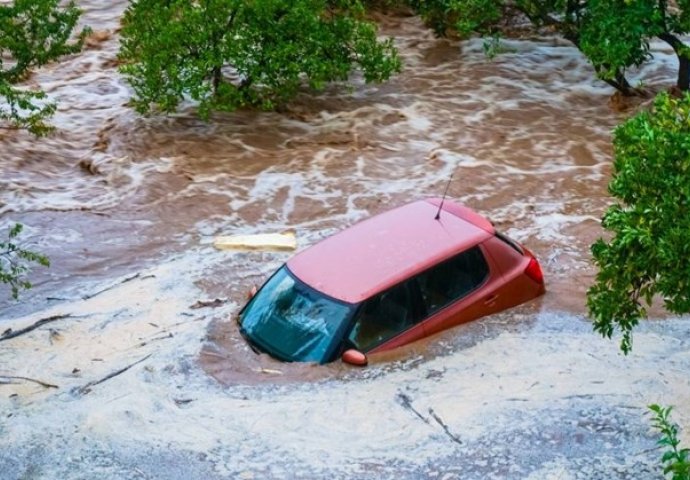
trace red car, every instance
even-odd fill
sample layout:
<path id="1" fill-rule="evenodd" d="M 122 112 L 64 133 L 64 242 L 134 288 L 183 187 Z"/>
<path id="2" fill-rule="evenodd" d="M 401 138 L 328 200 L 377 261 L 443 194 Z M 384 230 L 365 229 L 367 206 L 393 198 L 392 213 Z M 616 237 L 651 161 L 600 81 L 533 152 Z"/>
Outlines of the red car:
<path id="1" fill-rule="evenodd" d="M 542 271 L 537 260 L 529 250 L 495 230 L 488 220 L 466 207 L 448 200 L 429 199 L 414 202 L 367 219 L 302 251 L 277 270 L 242 309 L 239 316 L 240 330 L 253 347 L 284 361 L 330 362 L 339 357 L 348 363 L 363 365 L 367 363 L 366 354 L 395 348 L 459 324 L 518 305 L 545 293 Z"/>

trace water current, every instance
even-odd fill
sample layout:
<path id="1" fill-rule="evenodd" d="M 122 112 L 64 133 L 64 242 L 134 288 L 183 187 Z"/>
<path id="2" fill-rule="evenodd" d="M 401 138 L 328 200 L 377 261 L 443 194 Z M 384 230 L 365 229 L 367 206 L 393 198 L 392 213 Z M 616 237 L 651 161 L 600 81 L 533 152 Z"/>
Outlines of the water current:
<path id="1" fill-rule="evenodd" d="M 382 35 L 393 36 L 404 60 L 404 71 L 387 84 L 332 87 L 318 94 L 306 91 L 279 113 L 241 112 L 215 115 L 208 124 L 198 119 L 191 103 L 172 116 L 140 117 L 127 106 L 131 91 L 116 71 L 119 18 L 127 2 L 79 1 L 85 10 L 83 21 L 94 29 L 85 52 L 36 72 L 29 82 L 40 84 L 59 105 L 53 136 L 38 140 L 23 132 L 0 130 L 0 232 L 16 221 L 26 225 L 25 243 L 50 256 L 52 267 L 31 272 L 35 287 L 18 302 L 0 296 L 0 328 L 17 330 L 44 318 L 59 317 L 44 327 L 0 344 L 0 478 L 335 478 L 482 478 L 568 479 L 659 478 L 653 437 L 643 412 L 646 404 L 656 402 L 676 404 L 676 419 L 690 430 L 690 404 L 688 319 L 647 322 L 636 335 L 634 355 L 623 357 L 614 344 L 594 336 L 584 314 L 584 292 L 593 279 L 588 246 L 602 234 L 598 219 L 611 200 L 605 190 L 611 169 L 611 129 L 630 113 L 613 107 L 610 88 L 598 81 L 578 51 L 558 37 L 507 39 L 499 57 L 487 59 L 480 40 L 461 42 L 436 39 L 415 17 L 381 16 Z M 220 252 L 211 247 L 215 235 L 295 231 L 300 249 L 361 219 L 407 201 L 440 194 L 452 173 L 449 195 L 491 218 L 499 229 L 528 245 L 542 261 L 549 293 L 526 306 L 463 326 L 372 360 L 370 367 L 287 365 L 253 353 L 242 340 L 232 320 L 252 283 L 261 283 L 290 254 Z M 654 92 L 673 81 L 674 60 L 671 52 L 654 43 L 657 60 L 632 75 Z M 131 368 L 103 382 L 96 382 L 134 363 Z M 49 389 L 25 378 L 57 385 Z"/>

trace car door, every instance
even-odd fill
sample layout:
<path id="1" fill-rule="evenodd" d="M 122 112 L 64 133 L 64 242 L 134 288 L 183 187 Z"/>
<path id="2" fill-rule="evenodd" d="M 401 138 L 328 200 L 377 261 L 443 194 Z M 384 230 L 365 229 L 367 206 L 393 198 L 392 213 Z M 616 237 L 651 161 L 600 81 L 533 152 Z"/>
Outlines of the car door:
<path id="1" fill-rule="evenodd" d="M 414 340 L 424 336 L 424 332 L 419 323 L 423 317 L 418 296 L 418 292 L 415 281 L 408 280 L 372 297 L 364 302 L 355 316 L 352 327 L 346 339 L 346 345 L 363 352 L 369 352 L 388 349 Z"/>
<path id="2" fill-rule="evenodd" d="M 476 245 L 416 276 L 426 317 L 421 324 L 426 334 L 430 335 L 459 324 L 499 311 L 501 276 L 490 258 L 480 245 Z"/>

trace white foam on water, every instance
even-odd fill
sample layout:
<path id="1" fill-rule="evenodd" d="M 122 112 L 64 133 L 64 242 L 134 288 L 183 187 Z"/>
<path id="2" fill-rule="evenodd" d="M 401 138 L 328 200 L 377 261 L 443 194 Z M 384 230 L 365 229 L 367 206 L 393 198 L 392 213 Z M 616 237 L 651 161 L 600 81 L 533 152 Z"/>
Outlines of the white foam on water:
<path id="1" fill-rule="evenodd" d="M 194 365 L 211 316 L 229 315 L 237 306 L 228 304 L 212 314 L 188 309 L 199 293 L 178 279 L 181 270 L 193 281 L 219 259 L 205 248 L 208 259 L 202 266 L 194 254 L 171 260 L 88 300 L 72 302 L 10 322 L 14 330 L 48 316 L 67 313 L 74 315 L 3 343 L 0 376 L 24 376 L 60 385 L 58 391 L 27 382 L 1 386 L 0 408 L 12 416 L 2 418 L 3 443 L 17 445 L 75 432 L 95 444 L 128 445 L 134 438 L 139 445 L 204 453 L 220 472 L 228 475 L 282 464 L 305 464 L 317 471 L 332 469 L 345 473 L 371 461 L 412 463 L 417 468 L 447 458 L 455 450 L 434 415 L 467 446 L 513 430 L 529 431 L 535 418 L 546 423 L 574 414 L 579 405 L 572 398 L 588 399 L 588 405 L 616 409 L 618 405 L 630 405 L 642 411 L 646 403 L 690 398 L 690 388 L 685 375 L 690 364 L 687 340 L 670 335 L 662 327 L 638 331 L 634 353 L 626 358 L 610 343 L 596 338 L 577 317 L 561 316 L 576 327 L 548 326 L 557 316 L 548 313 L 536 319 L 541 328 L 525 327 L 480 340 L 477 344 L 426 360 L 410 358 L 411 363 L 377 374 L 386 364 L 372 364 L 368 375 L 313 384 L 297 384 L 280 387 L 220 387 Z M 119 375 L 78 394 L 78 389 L 149 355 L 148 359 Z M 690 403 L 677 403 L 676 420 L 686 421 Z M 688 319 L 669 321 L 672 329 L 688 331 Z M 558 462 L 540 467 L 546 476 L 560 469 Z M 659 375 L 659 361 L 665 363 L 664 376 Z M 25 353 L 31 351 L 31 362 L 26 362 Z"/>

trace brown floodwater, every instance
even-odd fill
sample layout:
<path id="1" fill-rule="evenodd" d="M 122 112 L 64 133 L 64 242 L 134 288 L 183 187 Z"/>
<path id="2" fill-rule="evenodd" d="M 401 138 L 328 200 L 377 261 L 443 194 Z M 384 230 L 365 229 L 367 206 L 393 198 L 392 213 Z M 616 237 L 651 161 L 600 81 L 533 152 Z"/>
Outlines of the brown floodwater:
<path id="1" fill-rule="evenodd" d="M 530 444 L 535 438 L 525 412 L 513 413 L 515 398 L 533 402 L 535 412 L 570 405 L 554 414 L 547 443 L 558 446 L 546 463 L 528 459 L 518 474 L 475 453 L 465 458 L 477 462 L 466 476 L 451 469 L 462 457 L 446 457 L 450 478 L 483 478 L 492 472 L 502 478 L 559 478 L 561 471 L 577 472 L 583 466 L 561 460 L 563 435 L 580 438 L 594 421 L 608 422 L 622 436 L 610 444 L 617 449 L 626 435 L 627 415 L 568 403 L 583 390 L 594 398 L 628 392 L 644 404 L 647 389 L 668 390 L 690 405 L 686 380 L 680 390 L 657 386 L 652 372 L 661 358 L 672 358 L 667 375 L 680 379 L 688 360 L 682 343 L 673 343 L 669 354 L 656 342 L 664 333 L 642 334 L 640 374 L 632 373 L 611 344 L 597 339 L 583 318 L 585 293 L 594 276 L 588 246 L 603 233 L 598 220 L 611 200 L 606 189 L 611 169 L 611 131 L 627 114 L 574 47 L 556 37 L 506 39 L 503 53 L 488 60 L 479 40 L 460 42 L 435 38 L 414 16 L 380 16 L 381 34 L 394 37 L 404 62 L 404 72 L 383 85 L 366 85 L 357 77 L 352 89 L 332 85 L 319 94 L 305 90 L 279 112 L 241 111 L 214 115 L 208 123 L 198 119 L 193 104 L 185 103 L 176 115 L 140 117 L 126 105 L 132 92 L 116 71 L 119 17 L 128 2 L 86 0 L 84 20 L 95 31 L 85 52 L 36 72 L 28 82 L 40 84 L 59 105 L 53 135 L 39 140 L 23 132 L 0 130 L 0 231 L 14 222 L 24 223 L 26 244 L 50 256 L 52 267 L 31 272 L 35 286 L 16 303 L 0 291 L 0 321 L 15 328 L 56 313 L 72 315 L 51 329 L 48 344 L 40 330 L 27 339 L 0 343 L 0 373 L 55 377 L 57 383 L 77 386 L 149 354 L 153 356 L 131 384 L 110 387 L 79 400 L 58 393 L 59 405 L 79 420 L 52 423 L 55 412 L 50 395 L 30 385 L 11 386 L 6 407 L 24 422 L 7 420 L 8 440 L 15 445 L 54 442 L 32 432 L 44 429 L 62 435 L 74 429 L 108 444 L 132 442 L 126 433 L 134 426 L 145 444 L 210 454 L 216 475 L 328 478 L 329 467 L 346 476 L 350 457 L 357 459 L 354 473 L 387 478 L 391 463 L 412 478 L 434 478 L 440 473 L 428 465 L 438 452 L 437 434 L 427 432 L 436 412 L 471 437 L 511 431 Z M 234 319 L 251 284 L 260 283 L 290 256 L 286 253 L 217 251 L 211 245 L 216 235 L 295 231 L 301 249 L 364 218 L 413 199 L 440 195 L 452 173 L 449 195 L 492 219 L 497 228 L 527 245 L 541 260 L 549 290 L 544 297 L 505 313 L 453 329 L 404 348 L 372 357 L 372 367 L 360 371 L 337 362 L 327 366 L 285 364 L 252 352 L 240 336 Z M 673 56 L 654 43 L 661 60 L 633 73 L 652 92 L 664 88 L 673 78 Z M 332 428 L 332 417 L 352 416 L 359 429 L 334 428 L 331 440 L 320 445 L 318 428 Z M 274 466 L 291 441 L 297 446 L 287 452 L 307 466 L 288 474 Z M 68 462 L 46 467 L 57 478 L 77 478 L 82 470 Z M 416 400 L 429 403 L 416 427 L 407 424 Z M 494 401 L 496 424 L 481 423 L 481 406 Z M 410 466 L 395 451 L 418 453 L 421 463 Z M 559 434 L 557 415 L 574 422 Z M 98 464 L 91 445 L 77 448 Z M 609 367 L 617 372 L 605 382 L 598 375 Z M 458 382 L 476 386 L 458 393 Z M 595 469 L 592 478 L 614 478 Z M 380 435 L 380 446 L 369 445 L 373 435 Z M 634 448 L 647 446 L 642 433 Z M 225 453 L 245 459 L 234 464 Z M 582 458 L 600 450 L 596 443 Z"/>
<path id="2" fill-rule="evenodd" d="M 82 296 L 95 284 L 139 270 L 169 255 L 183 254 L 228 256 L 232 254 L 194 250 L 217 235 L 296 230 L 301 248 L 356 221 L 413 199 L 440 194 L 452 173 L 449 195 L 490 217 L 500 229 L 529 246 L 542 261 L 550 291 L 539 304 L 545 308 L 583 311 L 584 293 L 592 278 L 587 247 L 601 234 L 598 220 L 609 201 L 606 190 L 610 169 L 610 131 L 625 116 L 609 106 L 610 90 L 594 80 L 591 69 L 574 48 L 556 38 L 505 41 L 505 52 L 491 61 L 484 55 L 480 41 L 461 43 L 435 38 L 415 17 L 381 17 L 382 33 L 395 37 L 405 64 L 404 72 L 384 85 L 360 85 L 352 91 L 334 86 L 319 94 L 305 91 L 279 113 L 241 112 L 215 115 L 209 123 L 197 119 L 193 105 L 185 105 L 177 115 L 139 117 L 126 106 L 130 89 L 116 73 L 117 23 L 123 1 L 108 8 L 87 8 L 84 21 L 98 25 L 87 52 L 33 76 L 60 104 L 54 136 L 39 140 L 22 133 L 4 133 L 0 206 L 3 226 L 17 220 L 25 224 L 33 245 L 51 258 L 52 268 L 34 272 L 35 289 L 25 294 L 24 304 L 2 303 L 8 315 Z M 288 256 L 236 254 L 194 282 L 208 298 L 222 297 L 240 304 L 249 285 L 259 282 Z M 231 381 L 235 367 L 244 362 L 245 350 L 237 354 L 238 333 L 235 323 L 224 317 L 213 324 L 202 360 L 219 380 Z M 215 358 L 230 366 L 226 373 Z"/>

